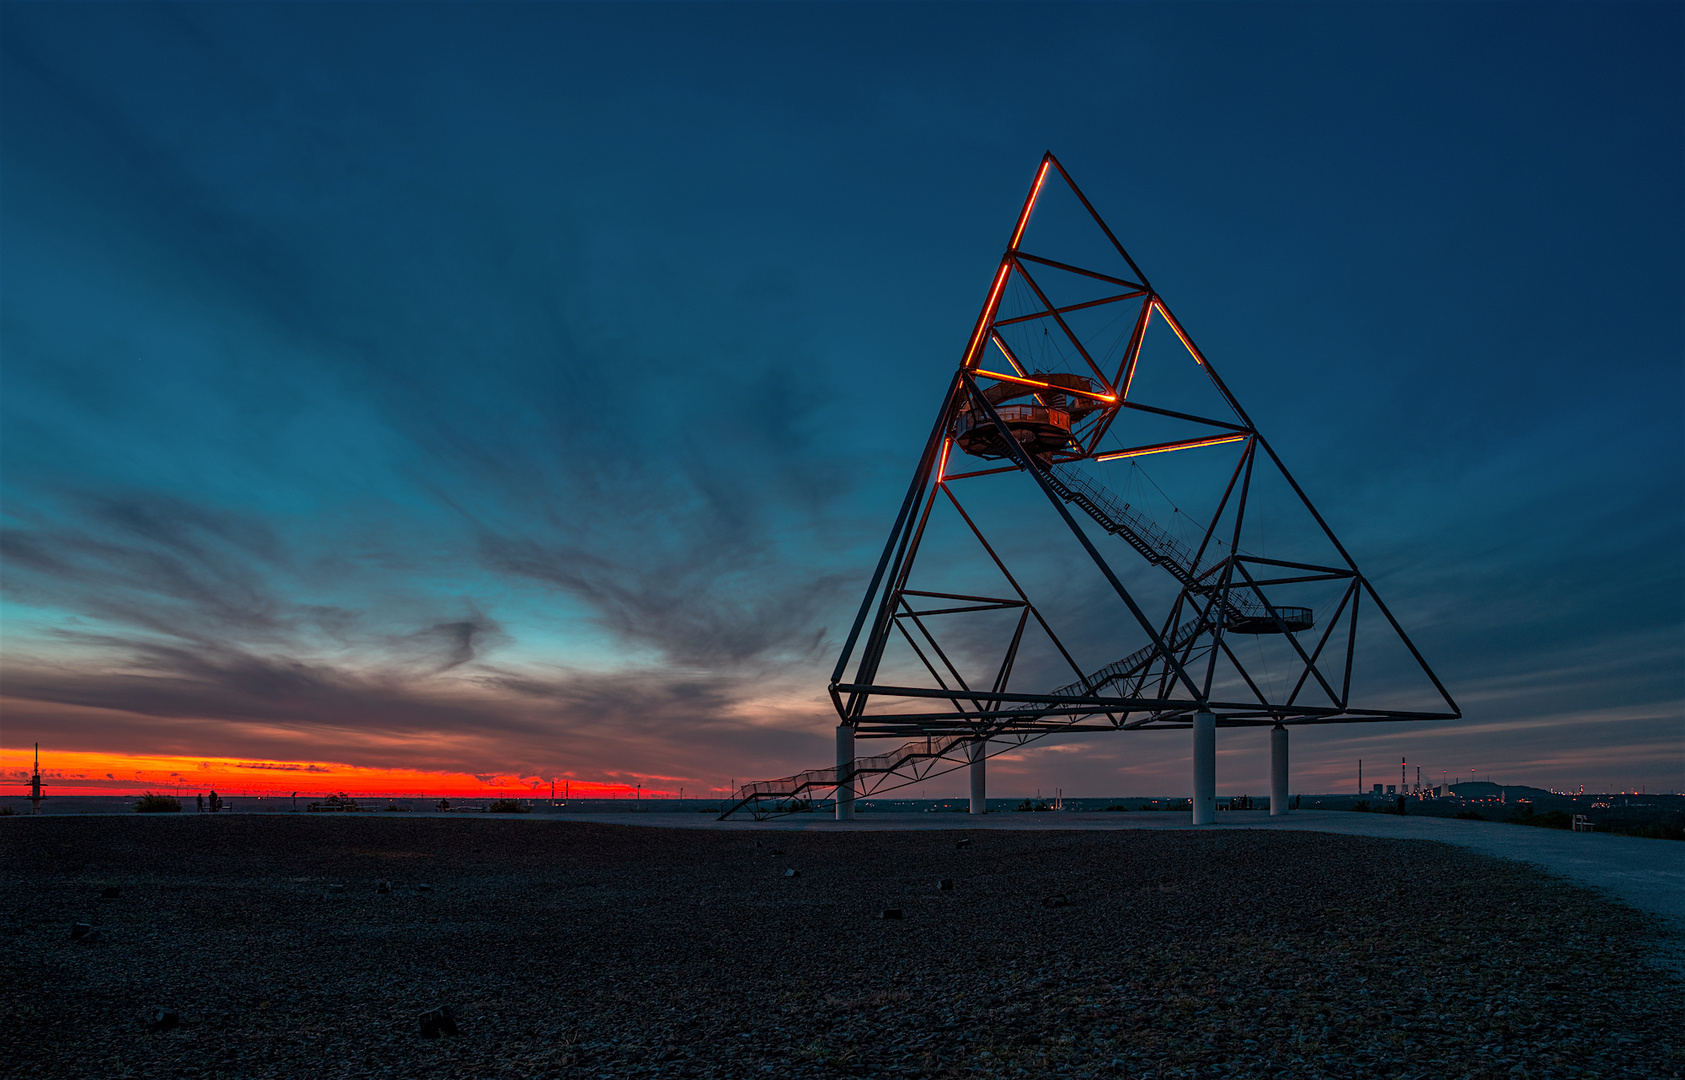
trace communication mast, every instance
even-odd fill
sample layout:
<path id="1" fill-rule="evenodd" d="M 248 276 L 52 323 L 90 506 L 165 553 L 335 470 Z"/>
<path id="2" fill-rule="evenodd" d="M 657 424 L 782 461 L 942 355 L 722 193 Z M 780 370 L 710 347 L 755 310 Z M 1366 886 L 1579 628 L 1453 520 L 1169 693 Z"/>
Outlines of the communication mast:
<path id="1" fill-rule="evenodd" d="M 42 781 L 39 763 L 39 746 L 37 742 L 34 746 L 34 762 L 30 788 L 31 792 L 29 796 L 32 804 L 32 813 L 39 815 L 40 803 L 45 798 L 43 791 L 44 785 Z"/>
<path id="2" fill-rule="evenodd" d="M 807 808 L 804 792 L 833 789 L 838 817 L 851 817 L 854 799 L 968 767 L 974 812 L 985 812 L 985 759 L 1056 733 L 1184 728 L 1194 731 L 1194 821 L 1213 819 L 1215 729 L 1261 727 L 1271 731 L 1272 815 L 1287 810 L 1287 724 L 1455 719 L 1462 714 L 1390 610 L 1185 328 L 1052 153 L 1043 158 L 926 438 L 907 491 L 832 674 L 828 691 L 838 715 L 836 766 L 740 787 L 725 814 Z M 855 758 L 855 739 L 906 740 L 890 753 Z"/>

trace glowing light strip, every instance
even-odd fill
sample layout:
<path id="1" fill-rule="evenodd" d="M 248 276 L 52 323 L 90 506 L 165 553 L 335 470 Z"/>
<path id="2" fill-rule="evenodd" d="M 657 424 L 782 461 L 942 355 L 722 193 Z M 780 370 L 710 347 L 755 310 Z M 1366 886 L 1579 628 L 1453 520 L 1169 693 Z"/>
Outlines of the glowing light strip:
<path id="1" fill-rule="evenodd" d="M 1127 399 L 1139 364 L 1140 352 L 1144 346 L 1146 334 L 1150 326 L 1151 315 L 1156 305 L 1156 301 L 1151 301 L 1147 306 L 1139 333 L 1134 343 L 1134 352 L 1129 362 L 1126 375 L 1122 389 L 1122 397 Z"/>
<path id="2" fill-rule="evenodd" d="M 1003 356 L 1019 376 L 1027 376 L 1028 372 L 1024 368 L 1013 356 L 997 331 L 991 330 L 991 339 Z"/>
<path id="3" fill-rule="evenodd" d="M 1050 154 L 1044 157 L 1034 185 L 1020 216 L 1006 255 L 1003 259 L 987 303 L 979 317 L 978 324 L 965 352 L 961 367 L 968 370 L 974 368 L 980 357 L 980 348 L 984 334 L 993 322 L 1001 292 L 1012 268 L 1012 255 L 1016 250 L 1029 221 L 1052 160 Z"/>
<path id="4" fill-rule="evenodd" d="M 1160 302 L 1155 298 L 1152 305 L 1157 308 L 1166 322 L 1182 342 L 1192 358 L 1202 366 L 1206 366 L 1202 356 L 1184 333 L 1179 325 L 1162 306 Z"/>
<path id="5" fill-rule="evenodd" d="M 1099 462 L 1142 456 L 1184 449 L 1218 445 L 1244 440 L 1250 436 L 1243 434 L 1207 437 L 1202 439 L 1140 447 L 1096 455 L 1092 460 Z"/>
<path id="6" fill-rule="evenodd" d="M 977 327 L 965 353 L 964 367 L 971 368 L 977 363 L 980 341 L 992 323 L 1000 295 L 1011 270 L 1012 265 L 1009 259 L 1003 259 L 984 309 L 980 314 Z"/>
<path id="7" fill-rule="evenodd" d="M 1051 162 L 1045 158 L 1039 171 L 1030 197 L 1022 214 L 1008 249 L 1016 252 L 1027 225 L 1045 179 Z"/>
<path id="8" fill-rule="evenodd" d="M 952 438 L 945 438 L 938 468 L 936 483 L 939 485 L 945 481 L 946 475 L 946 467 L 952 442 Z"/>
<path id="9" fill-rule="evenodd" d="M 984 370 L 977 370 L 977 375 L 1011 383 L 1080 396 L 1107 403 L 1113 403 L 1118 399 L 1113 395 L 1100 394 L 1032 379 Z"/>

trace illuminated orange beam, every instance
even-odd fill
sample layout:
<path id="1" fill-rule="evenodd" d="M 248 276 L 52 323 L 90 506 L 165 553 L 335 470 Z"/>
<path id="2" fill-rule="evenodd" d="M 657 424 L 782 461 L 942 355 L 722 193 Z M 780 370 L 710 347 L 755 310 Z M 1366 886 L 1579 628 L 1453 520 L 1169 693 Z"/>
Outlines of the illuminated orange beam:
<path id="1" fill-rule="evenodd" d="M 977 324 L 962 359 L 962 369 L 972 370 L 978 362 L 986 332 L 993 322 L 1000 296 L 1012 268 L 1012 255 L 1016 250 L 1026 228 L 1052 161 L 1051 153 L 1044 156 L 1034 184 L 1023 207 L 1006 254 L 998 271 L 987 302 L 979 316 Z"/>
<path id="2" fill-rule="evenodd" d="M 1011 383 L 1080 396 L 1110 404 L 1117 400 L 1115 395 L 1094 393 L 1038 380 L 984 370 L 977 370 L 977 375 Z"/>
<path id="3" fill-rule="evenodd" d="M 998 308 L 999 297 L 1012 268 L 1011 258 L 1003 258 L 984 308 L 979 315 L 976 327 L 963 358 L 962 367 L 966 369 L 974 368 L 979 358 L 981 340 L 993 321 L 994 315 Z"/>
<path id="4" fill-rule="evenodd" d="M 1204 358 L 1184 332 L 1177 321 L 1172 317 L 1159 301 L 1155 297 L 1153 304 L 1165 321 L 1182 342 L 1184 346 L 1195 361 L 1202 366 L 1206 366 Z"/>
<path id="5" fill-rule="evenodd" d="M 1020 362 L 997 330 L 991 328 L 990 335 L 992 341 L 1019 377 L 1027 377 L 1030 371 Z M 1048 403 L 1042 395 L 1037 394 L 1032 396 L 1039 405 L 1046 407 Z"/>
<path id="6" fill-rule="evenodd" d="M 1027 376 L 1029 371 L 1020 363 L 1004 340 L 997 331 L 991 330 L 991 339 L 1014 370 L 1020 376 Z"/>
<path id="7" fill-rule="evenodd" d="M 1243 434 L 1206 437 L 1201 439 L 1151 445 L 1133 448 L 1096 455 L 1092 460 L 1099 462 L 1142 456 L 1183 449 L 1219 445 L 1244 440 L 1250 436 Z"/>
<path id="8" fill-rule="evenodd" d="M 944 438 L 943 446 L 937 473 L 936 483 L 940 484 L 944 482 L 946 475 L 946 468 L 952 443 L 952 438 Z"/>
<path id="9" fill-rule="evenodd" d="M 1009 250 L 1016 251 L 1019 245 L 1048 172 L 1051 163 L 1050 156 L 1045 156 L 1041 165 L 1031 192 L 1023 209 L 1009 245 Z"/>

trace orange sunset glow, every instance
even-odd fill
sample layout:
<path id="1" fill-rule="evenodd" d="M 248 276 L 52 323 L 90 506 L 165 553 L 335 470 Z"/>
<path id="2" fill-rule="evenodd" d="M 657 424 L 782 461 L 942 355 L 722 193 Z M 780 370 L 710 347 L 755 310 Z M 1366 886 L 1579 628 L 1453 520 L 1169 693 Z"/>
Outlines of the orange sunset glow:
<path id="1" fill-rule="evenodd" d="M 497 796 L 549 797 L 551 778 L 404 769 L 383 769 L 320 761 L 286 761 L 55 751 L 44 755 L 42 774 L 47 796 L 131 795 L 151 791 L 203 792 L 215 789 L 226 796 L 243 793 L 316 795 L 344 791 L 352 794 L 462 797 Z M 565 790 L 574 798 L 664 797 L 677 794 L 658 780 L 638 788 L 637 783 L 589 781 L 560 776 L 553 778 L 558 798 Z M 31 770 L 31 749 L 8 747 L 0 750 L 0 793 L 14 796 L 26 793 Z"/>

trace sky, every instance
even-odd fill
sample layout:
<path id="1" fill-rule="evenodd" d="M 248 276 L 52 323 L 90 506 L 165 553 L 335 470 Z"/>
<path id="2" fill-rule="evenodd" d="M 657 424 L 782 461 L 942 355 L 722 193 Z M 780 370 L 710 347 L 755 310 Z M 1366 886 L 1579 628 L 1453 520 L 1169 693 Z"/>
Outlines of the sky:
<path id="1" fill-rule="evenodd" d="M 207 782 L 259 790 L 331 774 L 334 783 L 444 792 L 576 782 L 585 790 L 708 791 L 830 763 L 835 721 L 824 686 L 1042 153 L 1057 153 L 1282 457 L 1461 706 L 1462 721 L 1295 729 L 1294 790 L 1348 791 L 1405 759 L 1430 776 L 1609 790 L 1685 790 L 1685 238 L 1680 5 L 1090 5 L 6 4 L 0 17 L 0 775 L 15 785 L 34 742 L 64 792 Z M 1189 785 L 1186 732 L 1088 735 L 991 762 L 991 794 L 1182 795 Z M 1264 791 L 1269 751 L 1262 731 L 1219 739 L 1219 792 Z M 960 773 L 912 793 L 959 794 Z"/>

